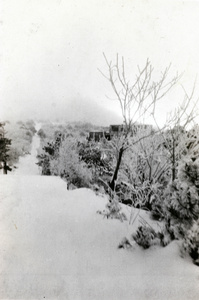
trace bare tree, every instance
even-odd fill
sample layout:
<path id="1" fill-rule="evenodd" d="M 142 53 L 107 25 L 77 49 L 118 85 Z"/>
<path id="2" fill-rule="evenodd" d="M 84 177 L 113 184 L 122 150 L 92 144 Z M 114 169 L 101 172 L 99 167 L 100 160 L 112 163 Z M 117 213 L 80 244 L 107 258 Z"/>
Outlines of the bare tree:
<path id="1" fill-rule="evenodd" d="M 128 146 L 128 137 L 131 133 L 133 127 L 136 128 L 137 123 L 142 121 L 146 117 L 154 115 L 157 102 L 161 100 L 170 90 L 175 85 L 179 78 L 178 74 L 171 79 L 168 79 L 170 68 L 170 66 L 166 68 L 160 75 L 158 80 L 154 80 L 154 70 L 148 58 L 143 68 L 137 67 L 137 74 L 131 82 L 128 78 L 126 74 L 124 58 L 119 59 L 117 54 L 115 64 L 111 60 L 110 63 L 104 53 L 104 57 L 108 70 L 107 76 L 100 71 L 105 78 L 109 81 L 116 96 L 116 100 L 119 102 L 124 125 L 123 138 L 118 151 L 117 160 L 113 176 L 109 185 L 112 190 L 114 190 L 117 178 L 123 155 Z M 135 140 L 135 144 L 140 139 Z"/>

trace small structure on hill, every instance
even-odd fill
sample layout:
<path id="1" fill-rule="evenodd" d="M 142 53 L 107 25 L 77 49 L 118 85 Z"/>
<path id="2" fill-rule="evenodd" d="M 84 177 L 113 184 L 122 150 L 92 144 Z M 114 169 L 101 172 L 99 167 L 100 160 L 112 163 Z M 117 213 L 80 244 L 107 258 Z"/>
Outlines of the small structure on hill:
<path id="1" fill-rule="evenodd" d="M 108 140 L 112 140 L 110 139 L 114 137 L 112 136 L 118 136 L 122 133 L 124 132 L 124 125 L 110 125 L 109 127 L 109 131 L 95 131 L 89 132 L 88 140 L 91 141 L 99 142 L 102 138 L 104 138 Z"/>
<path id="2" fill-rule="evenodd" d="M 125 131 L 125 127 L 123 124 L 119 124 L 117 125 L 110 125 L 109 127 L 109 131 L 95 131 L 89 132 L 88 141 L 93 141 L 98 142 L 103 138 L 110 140 L 114 137 L 117 137 L 122 135 Z M 147 128 L 151 128 L 152 130 L 152 125 L 142 124 L 134 124 L 131 129 L 131 135 L 132 135 L 136 134 L 138 130 L 146 130 Z"/>
<path id="3" fill-rule="evenodd" d="M 124 125 L 120 124 L 121 125 L 110 125 L 109 128 L 110 137 L 112 138 L 114 136 L 120 136 L 124 131 Z"/>
<path id="4" fill-rule="evenodd" d="M 102 138 L 104 138 L 108 140 L 110 140 L 110 134 L 108 132 L 98 131 L 92 131 L 94 132 L 89 132 L 88 140 L 91 141 L 99 142 Z"/>

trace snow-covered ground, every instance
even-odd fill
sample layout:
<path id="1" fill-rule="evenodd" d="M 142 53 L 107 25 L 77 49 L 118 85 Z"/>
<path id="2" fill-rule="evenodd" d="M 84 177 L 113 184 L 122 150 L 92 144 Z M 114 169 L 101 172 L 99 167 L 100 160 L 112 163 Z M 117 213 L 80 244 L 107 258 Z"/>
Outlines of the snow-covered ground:
<path id="1" fill-rule="evenodd" d="M 17 169 L 15 170 L 14 171 L 15 175 L 39 175 L 40 173 L 38 166 L 36 164 L 37 160 L 36 158 L 37 154 L 37 150 L 39 147 L 40 143 L 40 139 L 38 135 L 33 136 L 32 147 L 30 155 L 26 155 L 25 157 L 20 157 L 19 162 L 17 165 Z M 37 131 L 40 129 L 41 125 L 39 124 L 36 125 L 36 129 Z M 7 172 L 10 174 L 13 174 L 9 172 Z"/>
<path id="2" fill-rule="evenodd" d="M 40 176 L 36 164 L 35 155 L 39 140 L 35 137 L 31 154 L 20 161 L 17 171 L 0 177 L 0 299 L 54 299 L 87 300 L 91 299 L 110 300 L 126 300 L 163 299 L 168 300 L 199 299 L 199 268 L 188 259 L 182 259 L 179 254 L 179 245 L 175 241 L 165 248 L 153 247 L 148 250 L 143 250 L 136 246 L 130 250 L 122 250 L 116 249 L 119 243 L 131 230 L 126 222 L 122 223 L 116 220 L 107 220 L 95 212 L 99 210 L 104 210 L 106 199 L 96 195 L 88 189 L 82 189 L 70 191 L 66 190 L 66 183 L 57 177 Z"/>

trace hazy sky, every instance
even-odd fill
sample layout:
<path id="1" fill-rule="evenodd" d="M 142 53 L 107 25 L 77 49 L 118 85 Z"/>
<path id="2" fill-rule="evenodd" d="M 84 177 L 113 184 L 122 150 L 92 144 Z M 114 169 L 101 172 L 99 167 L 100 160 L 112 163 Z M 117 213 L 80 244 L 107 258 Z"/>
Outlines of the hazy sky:
<path id="1" fill-rule="evenodd" d="M 0 0 L 1 11 L 0 24 L 0 118 L 4 120 L 12 118 L 22 119 L 27 118 L 41 118 L 54 119 L 63 118 L 68 121 L 79 120 L 90 121 L 96 123 L 107 123 L 116 122 L 120 113 L 117 101 L 109 100 L 106 96 L 113 97 L 112 89 L 108 82 L 99 72 L 98 68 L 105 73 L 107 69 L 102 53 L 105 52 L 108 58 L 114 60 L 116 53 L 125 57 L 126 64 L 132 68 L 132 75 L 136 74 L 136 65 L 143 66 L 148 56 L 156 69 L 161 71 L 172 62 L 171 74 L 175 75 L 176 71 L 185 73 L 177 87 L 182 83 L 189 92 L 199 69 L 199 1 L 165 0 L 57 0 Z M 158 119 L 162 120 L 166 112 L 181 100 L 174 91 L 158 108 Z"/>

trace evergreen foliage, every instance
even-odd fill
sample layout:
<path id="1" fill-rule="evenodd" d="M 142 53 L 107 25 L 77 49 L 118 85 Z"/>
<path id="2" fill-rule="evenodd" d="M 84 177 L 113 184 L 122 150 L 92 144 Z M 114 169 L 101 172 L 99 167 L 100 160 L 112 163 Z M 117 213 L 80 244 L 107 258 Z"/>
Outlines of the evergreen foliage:
<path id="1" fill-rule="evenodd" d="M 0 123 L 0 161 L 4 162 L 8 162 L 7 161 L 9 157 L 9 154 L 8 154 L 10 147 L 11 143 L 11 139 L 9 139 L 6 137 L 4 136 L 6 135 L 4 127 L 6 125 L 2 123 Z"/>
<path id="2" fill-rule="evenodd" d="M 183 250 L 189 254 L 193 260 L 195 264 L 197 264 L 199 267 L 199 219 L 196 221 L 194 221 L 192 226 L 188 231 L 184 240 L 183 245 Z"/>
<path id="3" fill-rule="evenodd" d="M 47 144 L 43 146 L 42 152 L 37 156 L 38 160 L 38 165 L 41 167 L 42 171 L 42 175 L 52 175 L 52 172 L 50 164 L 51 160 L 55 159 L 58 155 L 59 151 L 60 144 L 61 146 L 62 135 L 61 133 L 57 133 L 54 140 L 50 142 L 47 142 Z"/>
<path id="4" fill-rule="evenodd" d="M 92 176 L 92 182 L 101 185 L 103 180 L 106 180 L 107 176 L 110 176 L 111 172 L 111 168 L 110 161 L 105 153 L 103 149 L 103 145 L 101 143 L 89 142 L 85 141 L 87 142 L 78 143 L 77 152 L 78 150 L 79 157 L 81 161 L 85 163 L 87 167 L 91 170 Z"/>
<path id="5" fill-rule="evenodd" d="M 199 213 L 199 159 L 194 161 L 189 159 L 179 165 L 178 173 L 178 177 L 175 181 L 171 182 L 166 191 L 165 196 L 165 208 L 167 229 L 173 239 L 177 238 L 177 239 L 186 237 L 186 232 L 190 229 L 194 221 L 198 219 Z"/>
<path id="6" fill-rule="evenodd" d="M 133 238 L 137 244 L 145 249 L 149 248 L 153 243 L 155 239 L 157 236 L 156 232 L 151 227 L 144 225 L 146 226 L 139 226 L 135 234 L 133 234 Z"/>

